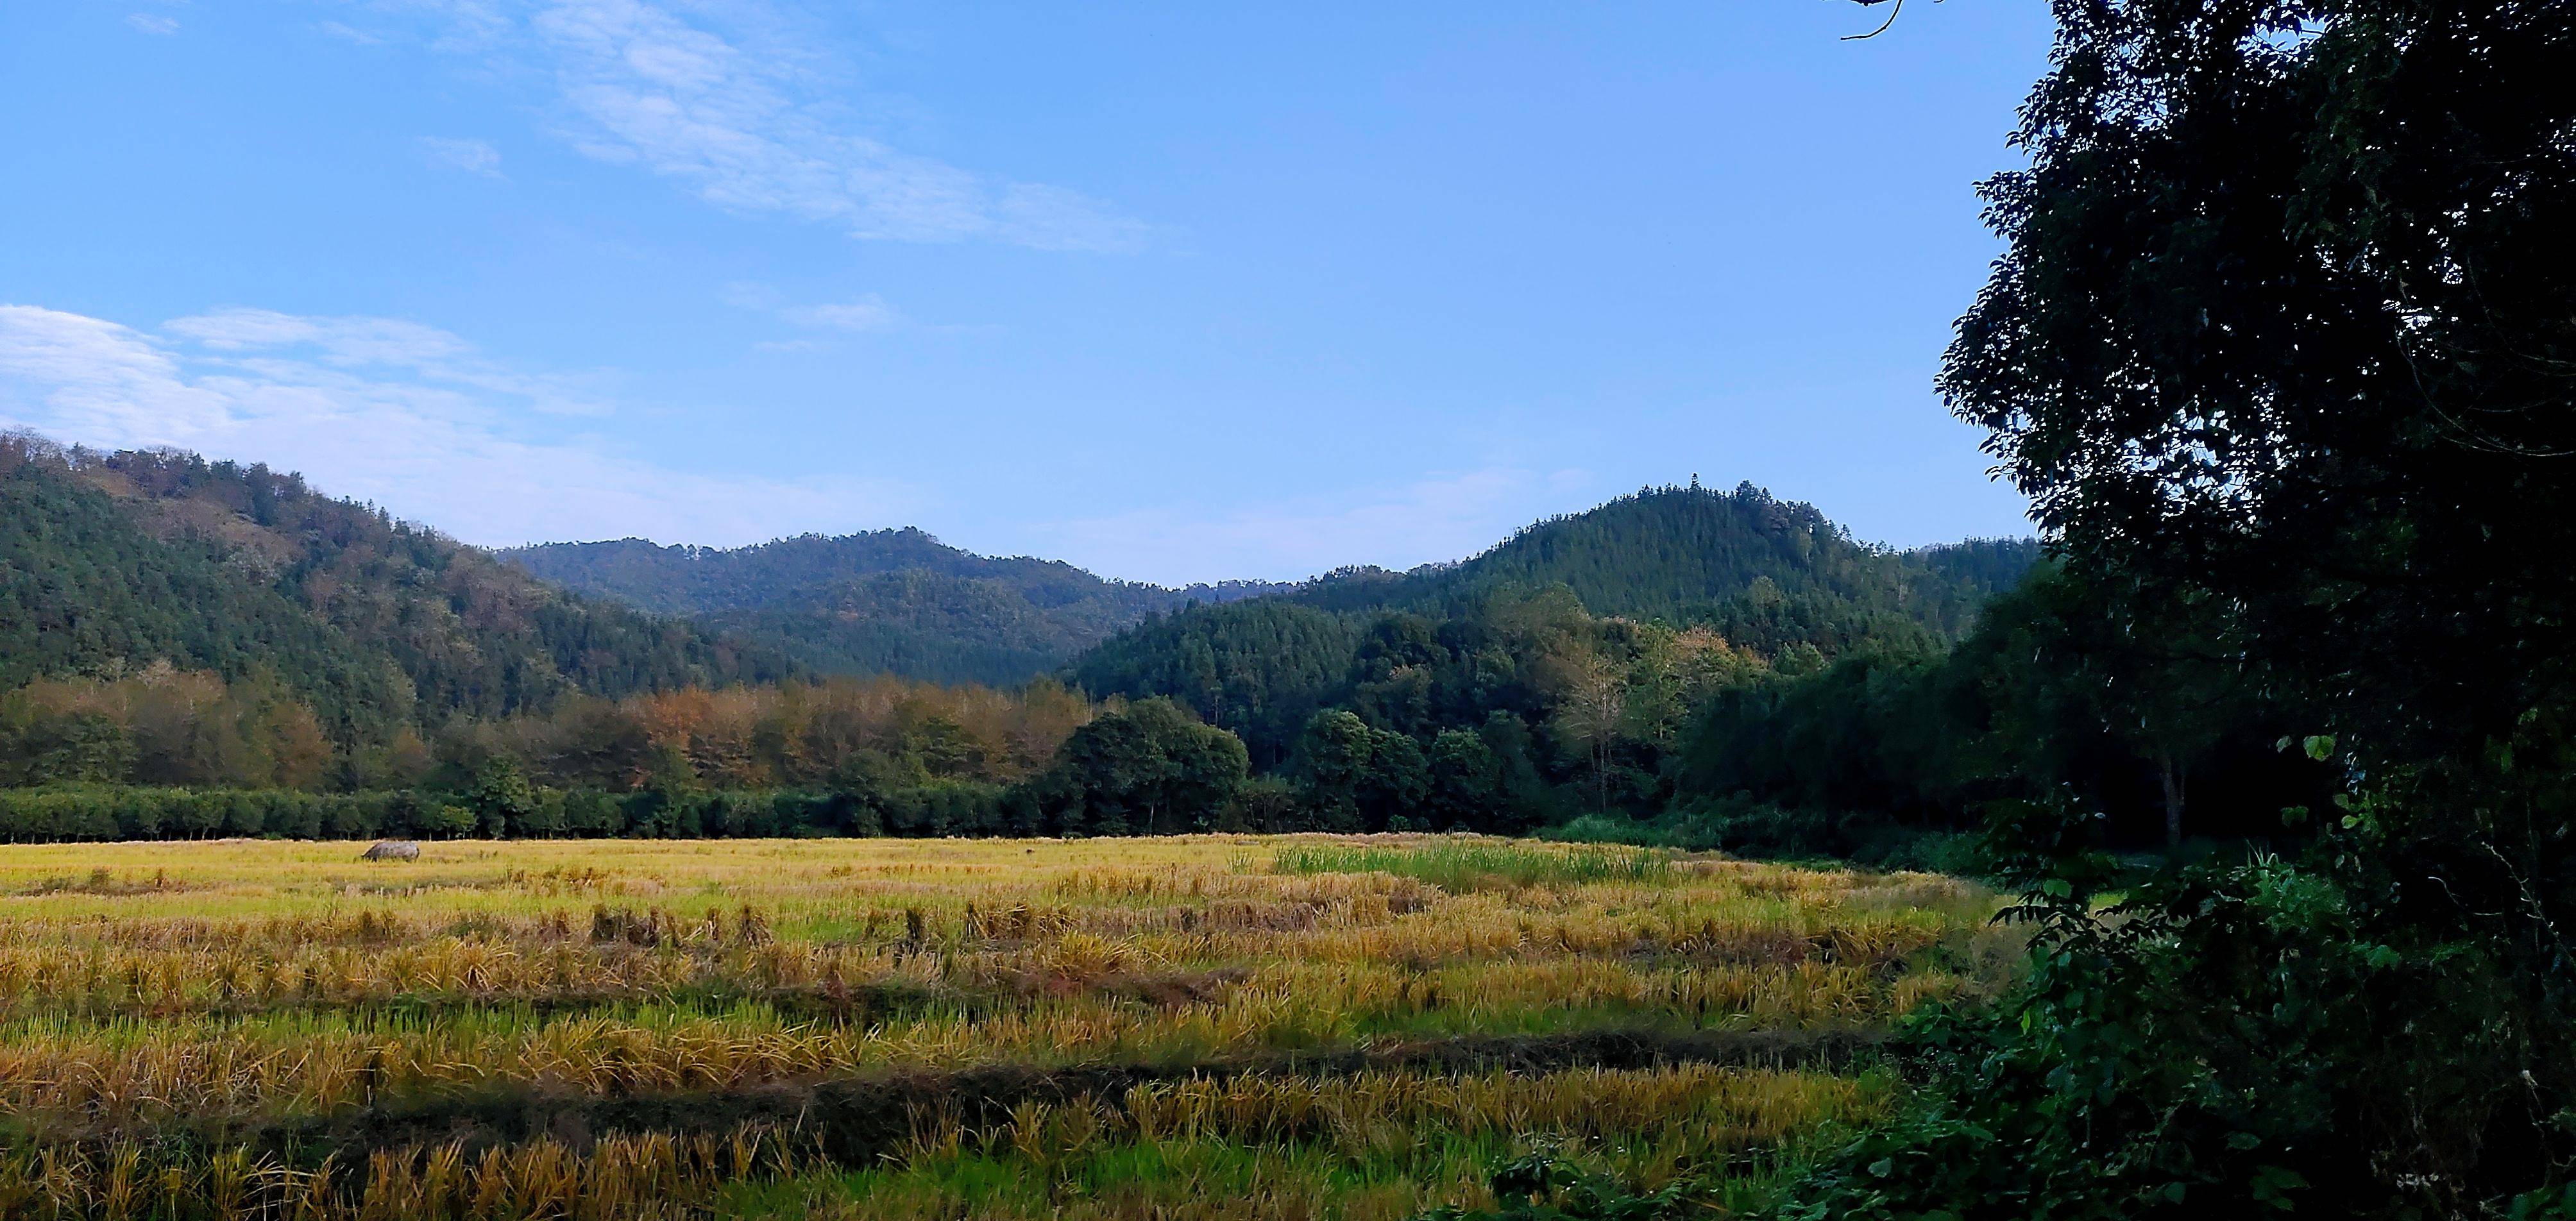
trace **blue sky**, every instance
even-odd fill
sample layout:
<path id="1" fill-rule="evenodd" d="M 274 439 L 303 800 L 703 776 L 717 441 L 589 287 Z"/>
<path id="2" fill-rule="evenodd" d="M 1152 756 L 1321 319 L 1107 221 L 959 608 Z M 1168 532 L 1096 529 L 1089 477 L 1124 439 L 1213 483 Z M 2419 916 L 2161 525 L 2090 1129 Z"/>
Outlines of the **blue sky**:
<path id="1" fill-rule="evenodd" d="M 1976 432 L 1946 417 L 1929 386 L 1942 346 L 1996 249 L 1977 221 L 1972 181 L 2008 162 L 2003 137 L 2047 50 L 2045 6 L 1980 0 L 1915 5 L 1880 39 L 1842 42 L 1876 17 L 1840 0 L 1722 0 L 1672 4 L 1042 5 L 680 0 L 81 0 L 0 8 L 0 422 L 91 445 L 171 444 L 282 467 L 478 543 L 622 536 L 720 544 L 913 523 L 972 550 L 1054 556 L 1127 579 L 1297 578 L 1341 563 L 1409 564 L 1470 554 L 1527 522 L 1656 482 L 1752 480 L 1894 545 L 2027 531 L 2017 497 L 1987 480 Z"/>

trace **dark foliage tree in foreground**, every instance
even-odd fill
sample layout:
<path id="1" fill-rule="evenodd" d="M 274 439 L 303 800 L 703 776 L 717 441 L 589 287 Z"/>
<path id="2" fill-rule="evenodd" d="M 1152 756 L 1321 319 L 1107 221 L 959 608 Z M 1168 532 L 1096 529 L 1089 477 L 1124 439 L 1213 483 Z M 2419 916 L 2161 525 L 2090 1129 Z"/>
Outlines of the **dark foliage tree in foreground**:
<path id="1" fill-rule="evenodd" d="M 2060 0 L 2055 64 L 2032 98 L 2019 139 L 2032 164 L 1986 187 L 2009 251 L 1960 329 L 1941 381 L 1953 409 L 1992 430 L 1990 450 L 2032 502 L 2066 566 L 2121 634 L 2174 656 L 2125 706 L 2151 748 L 2188 755 L 2211 673 L 2301 708 L 2314 724 L 2289 746 L 2341 766 L 2349 788 L 2334 808 L 2285 814 L 2322 825 L 2305 854 L 2133 877 L 2099 854 L 2088 808 L 2044 803 L 2010 806 L 1993 829 L 2038 935 L 2032 980 L 1998 1015 L 1935 1029 L 1949 1103 L 1831 1164 L 1784 1207 L 1795 1216 L 2101 1216 L 2291 1208 L 2331 1215 L 2433 1216 L 2565 1210 L 2576 1143 L 2576 970 L 2564 932 L 2576 910 L 2576 696 L 2569 616 L 2576 596 L 2576 277 L 2567 236 L 2576 217 L 2576 7 L 2557 2 L 2304 3 Z M 2093 900 L 2116 889 L 2124 898 L 2108 921 Z"/>
<path id="2" fill-rule="evenodd" d="M 2576 661 L 2576 264 L 2576 4 L 2514 0 L 2057 0 L 2058 43 L 2016 140 L 2031 162 L 1985 188 L 2008 252 L 1959 330 L 1940 383 L 1955 412 L 1988 428 L 2001 471 L 2030 496 L 2081 606 L 2023 605 L 2029 637 L 2067 646 L 2093 673 L 2044 683 L 2072 721 L 2116 731 L 2181 777 L 2230 703 L 2249 699 L 2308 722 L 2279 745 L 2338 771 L 2335 801 L 2280 814 L 2297 856 L 2254 853 L 2141 872 L 2105 853 L 2099 808 L 2075 794 L 1996 803 L 1988 840 L 2034 939 L 2028 978 L 1994 1009 L 1926 1021 L 1914 1044 L 1930 1071 L 1919 1110 L 1795 1176 L 1769 1209 L 1794 1218 L 2576 1215 Z M 1688 1213 L 1685 1196 L 1621 1197 L 1523 1172 L 1506 1211 L 1634 1217 Z"/>

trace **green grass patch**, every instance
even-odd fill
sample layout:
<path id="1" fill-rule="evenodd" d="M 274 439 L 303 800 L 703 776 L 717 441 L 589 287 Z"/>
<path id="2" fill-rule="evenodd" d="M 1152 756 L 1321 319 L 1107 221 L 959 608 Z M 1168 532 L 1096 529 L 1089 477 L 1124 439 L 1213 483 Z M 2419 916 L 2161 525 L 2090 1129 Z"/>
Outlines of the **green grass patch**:
<path id="1" fill-rule="evenodd" d="M 1594 845 L 1568 846 L 1469 842 L 1396 847 L 1342 844 L 1300 845 L 1282 849 L 1274 859 L 1274 869 L 1287 874 L 1382 873 L 1419 880 L 1452 892 L 1598 883 L 1663 884 L 1673 877 L 1670 861 L 1663 854 L 1641 849 Z"/>

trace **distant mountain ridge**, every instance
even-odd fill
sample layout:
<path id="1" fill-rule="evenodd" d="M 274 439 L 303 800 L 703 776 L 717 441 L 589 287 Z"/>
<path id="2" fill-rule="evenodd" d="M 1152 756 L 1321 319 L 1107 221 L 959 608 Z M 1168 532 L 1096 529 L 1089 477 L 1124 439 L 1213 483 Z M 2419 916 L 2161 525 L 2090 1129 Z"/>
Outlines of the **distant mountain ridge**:
<path id="1" fill-rule="evenodd" d="M 639 539 L 537 545 L 501 551 L 502 559 L 558 586 L 658 613 L 693 616 L 711 628 L 826 672 L 888 672 L 937 681 L 1010 685 L 1058 668 L 1080 651 L 1153 614 L 1266 594 L 1290 587 L 1261 582 L 1232 582 L 1176 588 L 1106 579 L 1061 561 L 983 556 L 946 545 L 921 529 L 906 527 L 838 536 L 802 535 L 734 549 L 658 544 Z"/>
<path id="2" fill-rule="evenodd" d="M 1751 488 L 1652 487 L 1583 512 L 1537 522 L 1471 558 L 1398 572 L 1350 567 L 1298 584 L 1239 582 L 1174 589 L 1105 579 L 1060 561 L 974 556 L 916 529 L 791 538 L 748 548 L 665 547 L 635 539 L 486 551 L 310 488 L 299 476 L 172 451 L 94 453 L 21 434 L 0 436 L 0 692 L 46 678 L 205 671 L 238 688 L 252 710 L 291 695 L 337 744 L 390 743 L 405 731 L 549 712 L 572 700 L 839 674 L 889 673 L 916 679 L 1009 686 L 1057 674 L 1097 696 L 1171 695 L 1280 752 L 1311 710 L 1345 703 L 1414 656 L 1486 657 L 1499 669 L 1459 671 L 1461 682 L 1528 683 L 1528 657 L 1493 652 L 1477 640 L 1526 635 L 1514 605 L 1555 623 L 1707 629 L 1745 655 L 1800 664 L 1858 647 L 1934 650 L 1963 634 L 1989 596 L 2016 583 L 2040 554 L 2034 540 L 1980 540 L 1903 552 L 1859 543 L 1813 508 Z"/>
<path id="3" fill-rule="evenodd" d="M 839 535 L 804 534 L 736 548 L 657 544 L 643 539 L 538 544 L 501 550 L 497 554 L 543 579 L 584 592 L 613 597 L 639 609 L 678 615 L 768 607 L 803 601 L 817 591 L 872 576 L 918 571 L 963 578 L 1000 580 L 1024 591 L 1034 606 L 1059 607 L 1104 598 L 1155 610 L 1198 601 L 1225 601 L 1285 589 L 1280 583 L 1233 581 L 1176 588 L 1100 577 L 1063 561 L 1022 557 L 988 557 L 951 546 L 915 526 Z"/>
<path id="4" fill-rule="evenodd" d="M 1586 511 L 1535 522 L 1473 557 L 1400 571 L 1355 566 L 1297 583 L 1235 582 L 1174 588 L 1104 578 L 1061 561 L 976 555 L 911 526 L 838 536 L 803 535 L 736 549 L 661 544 L 639 539 L 536 545 L 500 551 L 501 559 L 555 585 L 656 613 L 689 616 L 703 628 L 820 673 L 888 672 L 935 681 L 1010 685 L 1057 670 L 1108 691 L 1131 688 L 1101 656 L 1120 641 L 1179 615 L 1249 622 L 1250 609 L 1217 610 L 1258 599 L 1345 617 L 1397 610 L 1437 617 L 1454 615 L 1497 589 L 1567 587 L 1592 614 L 1712 625 L 1738 642 L 1767 652 L 1805 642 L 1831 652 L 1863 640 L 1909 635 L 1930 644 L 1962 635 L 1987 597 L 2017 581 L 2039 554 L 2034 540 L 1977 540 L 1905 551 L 1860 544 L 1811 505 L 1779 500 L 1747 483 L 1725 493 L 1696 485 L 1645 489 Z M 1277 613 L 1252 617 L 1275 628 Z"/>

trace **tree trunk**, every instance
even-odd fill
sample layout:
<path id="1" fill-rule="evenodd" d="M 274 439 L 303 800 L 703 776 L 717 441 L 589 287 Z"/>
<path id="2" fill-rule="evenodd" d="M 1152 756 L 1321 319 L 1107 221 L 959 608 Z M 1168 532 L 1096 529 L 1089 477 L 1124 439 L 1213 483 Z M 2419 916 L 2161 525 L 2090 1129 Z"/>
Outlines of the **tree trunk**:
<path id="1" fill-rule="evenodd" d="M 1600 745 L 1596 746 L 1595 757 L 1596 767 L 1597 811 L 1606 819 L 1607 805 L 1606 801 L 1608 750 L 1605 736 Z"/>
<path id="2" fill-rule="evenodd" d="M 2172 756 L 2168 755 L 2161 759 L 2161 778 L 2165 810 L 2166 838 L 2168 849 L 2178 848 L 2181 842 L 2184 799 L 2184 777 Z"/>

